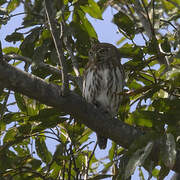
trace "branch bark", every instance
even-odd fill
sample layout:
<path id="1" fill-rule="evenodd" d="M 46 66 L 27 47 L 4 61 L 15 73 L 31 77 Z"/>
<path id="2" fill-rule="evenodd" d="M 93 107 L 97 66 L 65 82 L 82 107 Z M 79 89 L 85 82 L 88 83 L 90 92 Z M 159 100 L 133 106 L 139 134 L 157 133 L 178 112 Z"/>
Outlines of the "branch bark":
<path id="1" fill-rule="evenodd" d="M 107 115 L 102 113 L 92 105 L 88 103 L 79 95 L 71 91 L 67 96 L 62 96 L 61 89 L 60 87 L 54 84 L 48 83 L 37 77 L 20 70 L 4 61 L 0 58 L 0 81 L 5 87 L 9 89 L 23 94 L 29 97 L 37 100 L 47 105 L 55 107 L 58 110 L 65 113 L 70 114 L 78 121 L 84 124 L 91 129 L 96 132 L 100 134 L 109 138 L 114 141 L 118 144 L 126 148 L 128 148 L 133 141 L 139 136 L 143 135 L 143 132 L 139 129 L 124 123 L 116 118 L 111 118 Z M 180 172 L 180 152 L 178 152 L 176 163 L 173 170 Z M 157 153 L 152 153 L 152 159 L 157 161 Z M 158 147 L 152 152 L 159 152 Z"/>

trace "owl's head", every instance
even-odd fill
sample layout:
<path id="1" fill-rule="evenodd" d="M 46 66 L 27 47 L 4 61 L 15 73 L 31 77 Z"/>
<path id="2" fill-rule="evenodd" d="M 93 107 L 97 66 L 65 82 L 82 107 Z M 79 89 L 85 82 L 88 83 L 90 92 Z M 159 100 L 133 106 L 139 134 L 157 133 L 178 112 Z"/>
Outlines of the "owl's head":
<path id="1" fill-rule="evenodd" d="M 94 43 L 89 51 L 89 60 L 95 62 L 101 62 L 111 60 L 111 61 L 119 59 L 118 58 L 118 51 L 116 47 L 111 44 L 107 43 L 96 43 L 95 45 Z"/>

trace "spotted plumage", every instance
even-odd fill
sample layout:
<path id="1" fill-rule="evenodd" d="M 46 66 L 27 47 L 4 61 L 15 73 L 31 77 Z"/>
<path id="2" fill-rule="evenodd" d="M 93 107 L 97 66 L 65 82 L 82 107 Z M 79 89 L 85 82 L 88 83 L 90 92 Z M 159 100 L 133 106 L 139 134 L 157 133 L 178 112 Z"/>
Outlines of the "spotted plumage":
<path id="1" fill-rule="evenodd" d="M 95 105 L 99 108 L 103 109 L 104 112 L 108 112 L 112 117 L 116 116 L 119 107 L 123 97 L 118 94 L 123 91 L 124 83 L 124 73 L 123 68 L 120 62 L 119 52 L 118 51 L 116 47 L 110 44 L 106 43 L 95 43 L 91 48 L 89 52 L 89 61 L 87 65 L 86 69 L 84 73 L 83 84 L 83 95 L 87 102 L 91 103 Z M 105 149 L 106 147 L 107 142 L 107 138 L 97 134 L 98 144 L 101 149 Z"/>

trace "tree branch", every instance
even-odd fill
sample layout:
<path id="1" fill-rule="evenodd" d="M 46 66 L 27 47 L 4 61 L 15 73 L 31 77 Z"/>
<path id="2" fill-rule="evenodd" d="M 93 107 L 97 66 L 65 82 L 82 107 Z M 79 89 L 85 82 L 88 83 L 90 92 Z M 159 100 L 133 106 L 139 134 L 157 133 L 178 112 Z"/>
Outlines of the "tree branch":
<path id="1" fill-rule="evenodd" d="M 73 117 L 93 130 L 110 138 L 125 147 L 128 147 L 133 140 L 135 136 L 139 135 L 143 132 L 116 119 L 112 119 L 108 116 L 100 113 L 98 109 L 94 108 L 94 106 L 86 102 L 81 96 L 71 92 L 65 97 L 60 94 L 62 94 L 60 86 L 54 85 L 56 84 L 47 83 L 41 79 L 33 75 L 27 73 L 13 66 L 2 60 L 0 60 L 0 82 L 2 82 L 5 87 L 12 90 L 23 94 L 29 97 L 37 100 L 47 105 L 55 107 L 61 111 L 72 115 Z M 129 137 L 128 140 L 124 137 Z"/>
<path id="2" fill-rule="evenodd" d="M 62 94 L 66 96 L 69 90 L 69 85 L 67 73 L 67 66 L 65 60 L 63 51 L 62 46 L 62 42 L 61 37 L 63 32 L 61 27 L 61 32 L 59 32 L 56 26 L 55 16 L 53 10 L 53 5 L 52 7 L 53 2 L 50 0 L 45 0 L 45 9 L 49 25 L 52 37 L 53 37 L 54 43 L 57 53 L 57 54 L 61 68 L 62 76 L 62 80 L 63 84 L 62 89 Z"/>
<path id="3" fill-rule="evenodd" d="M 150 22 L 146 16 L 147 15 L 145 11 L 143 10 L 143 6 L 142 8 L 140 1 L 139 3 L 139 0 L 135 0 L 134 4 L 134 8 L 139 18 L 139 19 L 143 26 L 147 35 L 149 38 L 150 39 L 152 39 L 153 35 L 151 26 Z"/>
<path id="4" fill-rule="evenodd" d="M 84 124 L 91 129 L 96 132 L 104 136 L 109 138 L 114 141 L 118 144 L 126 148 L 128 148 L 133 141 L 144 133 L 139 129 L 129 125 L 115 118 L 110 118 L 107 114 L 103 114 L 96 108 L 92 105 L 86 102 L 81 96 L 70 91 L 67 96 L 62 96 L 61 89 L 60 87 L 54 84 L 48 83 L 37 77 L 20 70 L 4 61 L 0 58 L 0 82 L 2 82 L 5 87 L 9 89 L 23 94 L 29 97 L 37 100 L 47 105 L 55 107 L 58 111 L 64 112 L 73 116 L 79 122 Z M 180 173 L 180 152 L 178 152 L 176 164 L 173 169 Z M 158 153 L 153 153 L 151 157 L 155 162 L 157 159 Z M 12 144 L 11 142 L 8 146 L 7 144 L 6 147 L 10 147 Z M 159 151 L 157 146 L 155 152 Z"/>
<path id="5" fill-rule="evenodd" d="M 51 73 L 55 75 L 58 75 L 60 78 L 62 74 L 61 70 L 60 70 L 57 68 L 49 64 L 48 64 L 41 62 L 39 63 L 37 63 L 36 66 L 41 69 L 46 70 Z M 12 54 L 7 54 L 7 55 L 5 54 L 4 56 L 5 60 L 10 61 L 8 60 L 14 59 L 22 61 L 26 62 L 24 63 L 32 64 L 32 60 L 28 57 L 25 57 L 14 53 Z M 82 79 L 79 75 L 79 77 L 75 77 L 70 74 L 68 74 L 68 79 L 76 83 L 80 89 L 81 91 L 82 89 Z"/>

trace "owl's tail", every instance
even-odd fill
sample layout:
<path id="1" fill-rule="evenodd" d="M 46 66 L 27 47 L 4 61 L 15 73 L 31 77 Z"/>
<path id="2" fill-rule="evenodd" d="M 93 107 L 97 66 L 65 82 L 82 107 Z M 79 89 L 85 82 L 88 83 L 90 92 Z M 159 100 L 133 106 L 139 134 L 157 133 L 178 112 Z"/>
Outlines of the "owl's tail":
<path id="1" fill-rule="evenodd" d="M 105 149 L 107 144 L 107 138 L 104 137 L 97 134 L 97 142 L 99 146 L 100 149 Z"/>

